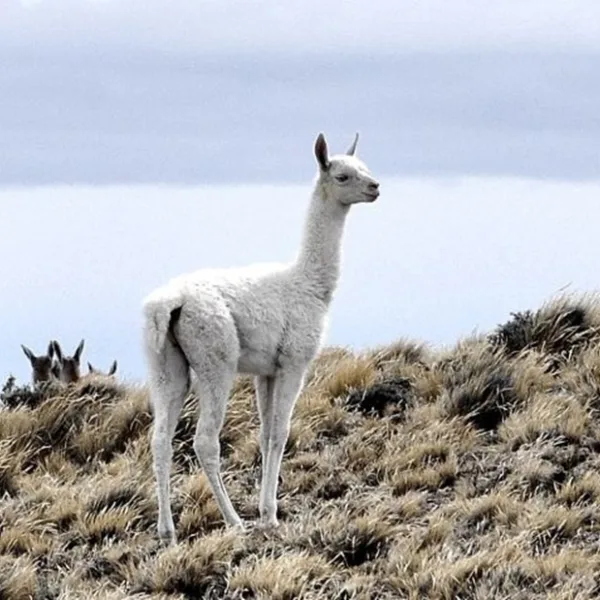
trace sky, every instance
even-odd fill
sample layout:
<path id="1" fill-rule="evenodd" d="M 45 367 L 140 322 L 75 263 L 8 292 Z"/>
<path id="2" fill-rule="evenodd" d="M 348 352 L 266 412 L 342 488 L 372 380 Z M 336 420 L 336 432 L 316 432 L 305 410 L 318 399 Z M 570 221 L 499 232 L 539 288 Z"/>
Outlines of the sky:
<path id="1" fill-rule="evenodd" d="M 125 376 L 136 381 L 145 375 L 140 344 L 140 301 L 152 288 L 189 269 L 293 258 L 316 167 L 311 149 L 318 131 L 324 131 L 334 152 L 343 150 L 360 131 L 359 153 L 382 183 L 382 195 L 376 205 L 353 207 L 346 230 L 342 279 L 332 308 L 329 342 L 361 349 L 405 336 L 445 345 L 475 330 L 488 330 L 517 310 L 533 308 L 561 290 L 588 291 L 598 288 L 594 223 L 599 215 L 598 139 L 600 131 L 600 4 L 591 0 L 477 2 L 458 0 L 409 2 L 230 0 L 1 0 L 0 5 L 0 265 L 0 372 L 26 379 L 30 373 L 19 343 L 40 352 L 54 336 L 72 350 L 83 336 L 86 340 L 85 358 L 104 369 L 116 357 Z"/>

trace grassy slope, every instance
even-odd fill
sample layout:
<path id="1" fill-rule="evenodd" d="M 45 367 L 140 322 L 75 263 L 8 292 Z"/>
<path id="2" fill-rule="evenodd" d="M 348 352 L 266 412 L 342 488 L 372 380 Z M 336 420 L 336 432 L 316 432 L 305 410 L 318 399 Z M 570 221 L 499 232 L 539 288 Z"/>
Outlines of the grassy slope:
<path id="1" fill-rule="evenodd" d="M 98 378 L 69 389 L 53 389 L 43 398 L 22 390 L 4 393 L 5 401 L 21 405 L 0 412 L 0 598 L 117 598 L 149 596 L 227 598 L 588 598 L 600 592 L 600 427 L 600 307 L 594 299 L 554 302 L 533 314 L 518 314 L 491 336 L 464 340 L 451 350 L 438 354 L 407 342 L 358 356 L 337 348 L 325 351 L 313 365 L 306 389 L 298 403 L 282 471 L 280 491 L 281 530 L 269 535 L 255 531 L 242 536 L 226 530 L 192 451 L 195 403 L 188 400 L 176 436 L 172 499 L 181 544 L 162 550 L 155 537 L 156 506 L 148 438 L 151 422 L 146 392 Z M 247 521 L 257 518 L 258 428 L 251 379 L 238 379 L 222 436 L 224 476 L 235 506 Z"/>

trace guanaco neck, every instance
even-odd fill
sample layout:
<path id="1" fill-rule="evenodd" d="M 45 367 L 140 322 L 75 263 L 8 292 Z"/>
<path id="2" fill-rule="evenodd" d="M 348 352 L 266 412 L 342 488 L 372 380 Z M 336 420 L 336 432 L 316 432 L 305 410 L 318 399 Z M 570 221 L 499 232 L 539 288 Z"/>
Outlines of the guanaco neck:
<path id="1" fill-rule="evenodd" d="M 349 208 L 329 197 L 324 186 L 317 182 L 310 203 L 304 229 L 301 246 L 295 266 L 305 283 L 308 291 L 326 303 L 330 302 L 338 282 L 340 273 L 341 249 L 344 227 Z"/>

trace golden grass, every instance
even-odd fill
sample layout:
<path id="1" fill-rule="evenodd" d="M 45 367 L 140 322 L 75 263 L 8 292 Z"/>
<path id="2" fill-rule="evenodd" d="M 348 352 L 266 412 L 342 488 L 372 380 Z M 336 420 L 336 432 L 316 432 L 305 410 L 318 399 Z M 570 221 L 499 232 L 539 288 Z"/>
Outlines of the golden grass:
<path id="1" fill-rule="evenodd" d="M 226 530 L 206 479 L 197 464 L 192 443 L 197 407 L 194 397 L 187 399 L 174 440 L 172 503 L 180 543 L 175 548 L 161 548 L 155 533 L 156 508 L 149 442 L 151 419 L 146 390 L 94 376 L 71 388 L 54 387 L 38 394 L 8 387 L 4 394 L 9 408 L 0 412 L 0 598 L 89 599 L 93 598 L 360 599 L 553 598 L 557 600 L 592 598 L 600 592 L 600 420 L 600 313 L 597 300 L 590 297 L 571 302 L 561 299 L 533 313 L 518 313 L 491 335 L 464 339 L 453 348 L 438 352 L 407 340 L 357 355 L 344 348 L 326 349 L 310 367 L 306 387 L 296 407 L 281 474 L 279 500 L 281 528 L 268 534 L 253 529 L 243 535 Z M 258 422 L 251 378 L 239 377 L 233 391 L 221 440 L 224 478 L 235 507 L 248 522 L 257 518 L 259 467 Z"/>

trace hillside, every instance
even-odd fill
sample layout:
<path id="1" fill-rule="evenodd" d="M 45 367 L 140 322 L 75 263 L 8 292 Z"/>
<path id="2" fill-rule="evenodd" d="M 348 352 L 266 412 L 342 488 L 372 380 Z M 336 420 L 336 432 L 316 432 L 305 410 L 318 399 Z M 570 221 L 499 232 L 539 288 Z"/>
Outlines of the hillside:
<path id="1" fill-rule="evenodd" d="M 226 530 L 192 451 L 195 403 L 189 398 L 176 435 L 172 497 L 180 544 L 163 550 L 155 535 L 156 506 L 149 443 L 151 421 L 146 391 L 98 377 L 68 389 L 55 387 L 40 395 L 7 383 L 2 396 L 7 406 L 0 414 L 0 599 L 177 598 L 306 598 L 561 599 L 592 598 L 600 592 L 600 299 L 559 299 L 534 312 L 518 313 L 489 335 L 464 339 L 450 350 L 436 351 L 408 341 L 356 355 L 342 349 L 327 349 L 313 365 L 306 389 L 296 407 L 280 485 L 280 531 L 270 534 L 254 531 L 241 535 Z M 225 483 L 242 518 L 251 521 L 257 517 L 258 425 L 251 378 L 238 378 L 221 440 Z"/>

